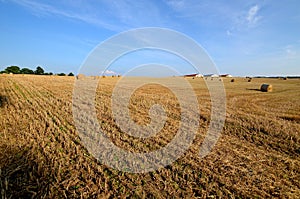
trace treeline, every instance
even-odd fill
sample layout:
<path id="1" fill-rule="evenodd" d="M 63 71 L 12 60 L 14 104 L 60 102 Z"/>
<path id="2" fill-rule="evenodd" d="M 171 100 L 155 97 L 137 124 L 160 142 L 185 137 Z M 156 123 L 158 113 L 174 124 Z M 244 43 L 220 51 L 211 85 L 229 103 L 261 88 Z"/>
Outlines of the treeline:
<path id="1" fill-rule="evenodd" d="M 294 75 L 296 76 L 255 76 L 255 78 L 272 78 L 277 79 L 282 78 L 295 79 L 299 79 L 300 77 L 300 76 Z"/>
<path id="2" fill-rule="evenodd" d="M 51 75 L 66 76 L 66 74 L 64 73 L 59 73 L 55 74 L 51 72 L 45 72 L 43 68 L 41 66 L 37 66 L 35 70 L 34 70 L 27 68 L 21 68 L 17 66 L 10 66 L 5 69 L 6 70 L 0 71 L 0 74 L 6 73 L 7 74 L 26 74 L 43 75 Z M 69 76 L 73 76 L 75 75 L 71 72 L 67 75 Z"/>

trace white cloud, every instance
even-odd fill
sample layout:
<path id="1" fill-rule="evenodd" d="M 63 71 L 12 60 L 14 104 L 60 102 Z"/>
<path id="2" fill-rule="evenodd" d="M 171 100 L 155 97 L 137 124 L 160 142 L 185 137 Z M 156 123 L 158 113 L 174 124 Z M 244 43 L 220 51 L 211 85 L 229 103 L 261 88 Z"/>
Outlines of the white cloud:
<path id="1" fill-rule="evenodd" d="M 107 71 L 101 71 L 102 74 L 111 75 L 113 75 L 118 74 L 114 71 L 110 70 L 105 70 Z"/>
<path id="2" fill-rule="evenodd" d="M 227 36 L 237 35 L 241 35 L 239 33 L 246 31 L 250 30 L 248 29 L 256 28 L 259 24 L 260 21 L 261 23 L 262 16 L 260 10 L 261 10 L 261 6 L 257 5 L 255 5 L 246 10 L 241 9 L 240 7 L 233 11 L 232 11 L 231 15 L 232 23 L 228 23 L 230 28 L 228 28 L 229 32 L 227 30 Z M 239 9 L 241 10 L 236 10 Z"/>
<path id="3" fill-rule="evenodd" d="M 254 5 L 256 6 L 253 6 L 250 8 L 246 17 L 246 19 L 249 25 L 255 25 L 261 17 L 262 16 L 258 16 L 259 9 L 260 9 L 258 5 Z"/>

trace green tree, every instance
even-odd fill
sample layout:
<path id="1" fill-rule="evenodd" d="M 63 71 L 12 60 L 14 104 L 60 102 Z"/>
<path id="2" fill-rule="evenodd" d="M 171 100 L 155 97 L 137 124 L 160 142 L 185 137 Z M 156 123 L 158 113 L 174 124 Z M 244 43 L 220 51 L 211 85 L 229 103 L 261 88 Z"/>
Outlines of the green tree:
<path id="1" fill-rule="evenodd" d="M 17 66 L 12 66 L 8 67 L 4 70 L 6 74 L 7 73 L 20 74 L 20 68 Z"/>
<path id="2" fill-rule="evenodd" d="M 21 74 L 34 74 L 34 71 L 28 68 L 22 68 L 20 71 Z"/>
<path id="3" fill-rule="evenodd" d="M 75 75 L 71 72 L 67 75 L 69 76 L 73 76 Z"/>
<path id="4" fill-rule="evenodd" d="M 60 76 L 66 76 L 66 74 L 64 73 L 60 73 L 56 75 Z"/>
<path id="5" fill-rule="evenodd" d="M 34 73 L 38 75 L 43 75 L 44 73 L 44 69 L 42 67 L 38 66 L 35 71 Z"/>

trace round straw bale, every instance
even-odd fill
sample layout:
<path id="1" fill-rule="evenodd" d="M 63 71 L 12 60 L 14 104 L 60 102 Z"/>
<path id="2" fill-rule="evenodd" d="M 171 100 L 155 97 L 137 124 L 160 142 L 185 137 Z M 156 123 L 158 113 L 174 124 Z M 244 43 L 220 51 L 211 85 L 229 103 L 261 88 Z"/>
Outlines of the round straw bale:
<path id="1" fill-rule="evenodd" d="M 83 74 L 78 74 L 76 77 L 76 79 L 84 79 L 85 77 L 85 75 Z"/>
<path id="2" fill-rule="evenodd" d="M 264 92 L 271 92 L 272 90 L 272 85 L 268 84 L 263 84 L 262 83 L 261 88 L 260 90 Z"/>

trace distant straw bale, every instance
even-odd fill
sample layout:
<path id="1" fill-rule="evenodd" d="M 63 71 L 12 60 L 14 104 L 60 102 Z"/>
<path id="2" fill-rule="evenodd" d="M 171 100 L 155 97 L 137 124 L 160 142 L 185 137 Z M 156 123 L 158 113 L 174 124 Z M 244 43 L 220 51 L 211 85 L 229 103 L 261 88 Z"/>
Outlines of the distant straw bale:
<path id="1" fill-rule="evenodd" d="M 272 90 L 272 85 L 268 84 L 262 84 L 260 90 L 263 92 L 271 92 Z"/>
<path id="2" fill-rule="evenodd" d="M 85 75 L 83 74 L 78 74 L 76 77 L 76 79 L 84 79 L 85 77 Z"/>

